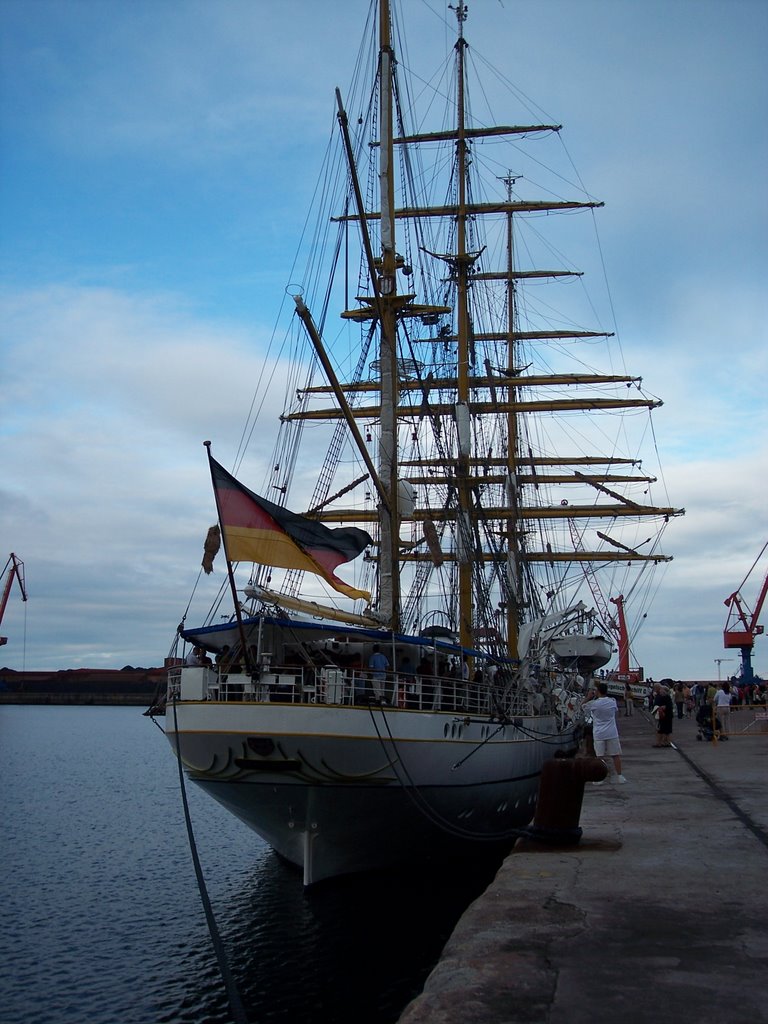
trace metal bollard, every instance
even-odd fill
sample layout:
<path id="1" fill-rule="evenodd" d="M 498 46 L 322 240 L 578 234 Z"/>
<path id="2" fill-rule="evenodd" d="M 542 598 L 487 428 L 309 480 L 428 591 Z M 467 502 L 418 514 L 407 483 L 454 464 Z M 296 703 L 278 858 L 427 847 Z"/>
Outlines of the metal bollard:
<path id="1" fill-rule="evenodd" d="M 605 762 L 595 757 L 553 759 L 544 763 L 541 774 L 534 822 L 527 831 L 529 839 L 552 845 L 576 845 L 583 833 L 579 823 L 585 783 L 605 780 L 608 772 Z"/>

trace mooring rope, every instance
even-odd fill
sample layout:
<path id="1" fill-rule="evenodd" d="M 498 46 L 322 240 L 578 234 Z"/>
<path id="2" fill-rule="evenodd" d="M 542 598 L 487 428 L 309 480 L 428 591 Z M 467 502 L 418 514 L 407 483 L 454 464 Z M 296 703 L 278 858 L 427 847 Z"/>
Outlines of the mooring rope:
<path id="1" fill-rule="evenodd" d="M 199 859 L 189 810 L 180 747 L 180 739 L 177 720 L 177 697 L 174 692 L 172 700 L 178 772 L 186 829 L 200 896 L 220 973 L 225 986 L 230 1007 L 235 1024 L 249 1024 L 239 991 L 230 970 L 224 947 L 216 922 Z"/>
<path id="2" fill-rule="evenodd" d="M 447 833 L 457 838 L 471 840 L 489 844 L 507 841 L 513 838 L 523 837 L 529 834 L 525 827 L 517 827 L 491 832 L 479 832 L 459 825 L 443 817 L 430 803 L 412 777 L 398 749 L 397 742 L 392 734 L 384 706 L 379 706 L 382 717 L 395 758 L 393 765 L 399 784 L 418 812 L 432 824 Z M 385 753 L 389 756 L 386 747 L 387 740 L 380 731 L 374 713 L 373 706 L 369 706 L 369 713 L 380 744 Z M 405 783 L 395 767 L 398 763 L 405 778 Z"/>

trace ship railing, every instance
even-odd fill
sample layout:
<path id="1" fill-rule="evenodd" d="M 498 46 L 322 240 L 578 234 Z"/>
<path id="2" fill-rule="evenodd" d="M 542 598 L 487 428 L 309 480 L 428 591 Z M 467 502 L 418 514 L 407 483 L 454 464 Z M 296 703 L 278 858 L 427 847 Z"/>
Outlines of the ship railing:
<path id="1" fill-rule="evenodd" d="M 320 704 L 338 706 L 361 706 L 380 705 L 400 709 L 451 712 L 470 716 L 547 714 L 557 710 L 538 693 L 526 691 L 513 692 L 487 681 L 467 680 L 459 677 L 387 671 L 382 673 L 331 666 L 313 667 L 289 665 L 271 665 L 258 672 L 252 673 L 212 666 L 176 666 L 168 670 L 168 699 L 222 702 L 249 702 L 295 704 Z"/>

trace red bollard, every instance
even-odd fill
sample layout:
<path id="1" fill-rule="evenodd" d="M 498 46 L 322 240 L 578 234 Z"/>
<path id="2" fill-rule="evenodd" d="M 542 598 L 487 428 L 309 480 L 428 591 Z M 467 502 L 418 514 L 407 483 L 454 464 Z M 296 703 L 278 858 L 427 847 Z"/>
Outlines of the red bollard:
<path id="1" fill-rule="evenodd" d="M 536 809 L 533 824 L 527 831 L 530 839 L 552 845 L 576 845 L 583 833 L 579 823 L 585 783 L 605 780 L 608 772 L 605 762 L 595 757 L 553 759 L 544 763 L 540 779 Z"/>

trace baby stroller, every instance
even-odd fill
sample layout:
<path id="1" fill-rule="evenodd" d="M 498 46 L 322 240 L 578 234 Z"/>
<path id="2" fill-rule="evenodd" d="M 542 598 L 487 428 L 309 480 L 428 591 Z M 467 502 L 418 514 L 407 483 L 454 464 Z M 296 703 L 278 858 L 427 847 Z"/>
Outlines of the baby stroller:
<path id="1" fill-rule="evenodd" d="M 712 709 L 706 705 L 702 705 L 696 715 L 696 720 L 698 727 L 697 740 L 701 741 L 703 740 L 712 741 L 714 738 Z M 718 740 L 726 740 L 729 738 L 722 733 L 722 725 L 719 718 L 715 716 L 715 728 Z"/>

